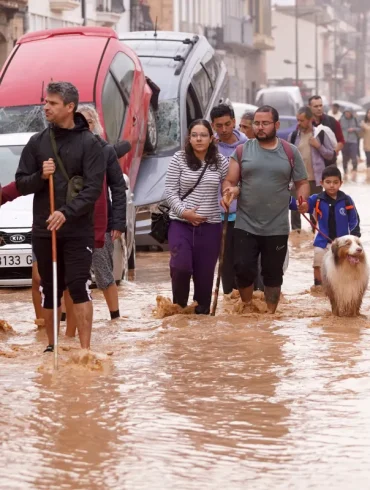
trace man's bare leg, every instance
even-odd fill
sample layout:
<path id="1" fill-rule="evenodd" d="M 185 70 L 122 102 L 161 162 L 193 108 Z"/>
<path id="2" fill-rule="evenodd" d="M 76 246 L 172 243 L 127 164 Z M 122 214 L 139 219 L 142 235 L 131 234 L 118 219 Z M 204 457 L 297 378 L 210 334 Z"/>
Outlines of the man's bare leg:
<path id="1" fill-rule="evenodd" d="M 317 285 L 321 285 L 322 283 L 321 268 L 319 267 L 314 267 L 314 284 Z"/>
<path id="2" fill-rule="evenodd" d="M 265 295 L 265 299 L 267 304 L 268 311 L 273 314 L 276 310 L 279 302 L 281 290 L 281 287 L 269 287 L 265 286 L 265 290 L 264 291 Z"/>
<path id="3" fill-rule="evenodd" d="M 43 309 L 41 304 L 41 300 L 40 287 L 41 279 L 38 271 L 37 262 L 33 262 L 32 267 L 32 299 L 35 312 L 36 319 L 39 320 L 43 318 Z"/>
<path id="4" fill-rule="evenodd" d="M 76 335 L 77 325 L 76 318 L 74 312 L 74 306 L 73 301 L 68 290 L 69 289 L 65 289 L 63 297 L 64 297 L 65 308 L 66 314 L 66 330 L 65 334 L 66 336 L 74 338 Z"/>
<path id="5" fill-rule="evenodd" d="M 90 349 L 91 334 L 92 330 L 93 312 L 93 306 L 92 301 L 87 301 L 87 302 L 75 304 L 73 305 L 74 313 L 75 317 L 78 318 L 78 324 L 77 326 L 80 340 L 81 348 L 84 349 Z"/>
<path id="6" fill-rule="evenodd" d="M 120 317 L 119 316 L 119 309 L 118 290 L 117 285 L 113 282 L 107 289 L 103 290 L 103 293 L 108 307 L 111 314 L 112 319 Z"/>
<path id="7" fill-rule="evenodd" d="M 42 317 L 44 318 L 44 322 L 48 339 L 49 346 L 50 345 L 54 345 L 54 341 L 53 320 L 53 309 L 48 309 L 42 308 Z M 61 312 L 61 307 L 59 307 L 58 310 L 58 333 L 59 331 Z"/>
<path id="8" fill-rule="evenodd" d="M 239 291 L 242 301 L 247 304 L 251 302 L 252 300 L 253 293 L 254 289 L 254 284 L 252 284 L 252 285 L 246 288 L 240 288 Z"/>

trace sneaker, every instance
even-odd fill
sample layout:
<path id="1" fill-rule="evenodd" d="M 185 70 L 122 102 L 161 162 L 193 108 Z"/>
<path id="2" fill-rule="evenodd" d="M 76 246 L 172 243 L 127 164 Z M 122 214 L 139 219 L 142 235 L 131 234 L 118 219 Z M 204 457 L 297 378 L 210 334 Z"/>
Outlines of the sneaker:
<path id="1" fill-rule="evenodd" d="M 48 345 L 46 349 L 45 348 L 44 353 L 50 352 L 54 352 L 54 345 L 50 344 L 51 345 Z"/>
<path id="2" fill-rule="evenodd" d="M 197 305 L 195 308 L 195 314 L 200 315 L 209 315 L 210 313 L 210 309 L 211 308 L 200 305 Z"/>

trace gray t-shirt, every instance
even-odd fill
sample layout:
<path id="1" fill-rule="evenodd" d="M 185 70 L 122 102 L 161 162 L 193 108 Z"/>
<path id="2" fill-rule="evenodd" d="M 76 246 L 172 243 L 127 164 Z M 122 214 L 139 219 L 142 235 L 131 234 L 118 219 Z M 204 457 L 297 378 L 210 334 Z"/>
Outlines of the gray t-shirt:
<path id="1" fill-rule="evenodd" d="M 291 145 L 294 155 L 294 167 L 293 172 L 286 154 L 280 140 L 276 149 L 270 150 L 261 148 L 257 139 L 246 141 L 243 148 L 241 178 L 241 192 L 239 197 L 235 228 L 241 229 L 255 235 L 263 236 L 288 235 L 290 230 L 288 217 L 289 213 L 290 192 L 288 188 L 291 176 L 293 181 L 299 181 L 307 178 L 307 173 L 301 155 L 295 146 Z M 236 151 L 231 157 L 238 161 Z"/>

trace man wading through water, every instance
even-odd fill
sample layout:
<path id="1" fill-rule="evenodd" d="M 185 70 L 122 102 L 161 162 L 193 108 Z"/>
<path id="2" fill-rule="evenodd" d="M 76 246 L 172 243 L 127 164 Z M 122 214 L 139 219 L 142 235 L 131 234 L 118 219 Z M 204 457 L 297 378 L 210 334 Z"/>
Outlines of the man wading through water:
<path id="1" fill-rule="evenodd" d="M 225 210 L 229 207 L 231 201 L 239 196 L 234 235 L 234 264 L 238 288 L 243 302 L 247 304 L 251 302 L 258 268 L 258 257 L 261 253 L 262 274 L 265 287 L 264 293 L 269 312 L 274 313 L 278 305 L 283 277 L 283 266 L 286 254 L 289 230 L 289 204 L 290 198 L 289 183 L 293 180 L 298 196 L 307 201 L 309 194 L 309 184 L 307 180 L 307 173 L 300 153 L 294 146 L 286 143 L 293 157 L 293 162 L 289 162 L 288 153 L 280 139 L 275 136 L 280 125 L 278 112 L 272 106 L 263 106 L 255 112 L 253 124 L 256 139 L 248 141 L 244 144 L 240 167 L 236 151 L 231 158 L 228 174 L 222 186 L 223 196 L 221 203 Z"/>
<path id="2" fill-rule="evenodd" d="M 23 150 L 16 176 L 16 185 L 22 195 L 34 194 L 33 213 L 32 246 L 37 259 L 41 283 L 43 313 L 49 344 L 45 352 L 52 352 L 54 348 L 53 321 L 53 285 L 51 231 L 57 230 L 58 303 L 59 319 L 61 311 L 61 299 L 64 289 L 68 288 L 73 301 L 74 315 L 79 319 L 78 326 L 81 348 L 90 348 L 93 310 L 89 288 L 94 240 L 94 231 L 93 216 L 95 203 L 101 194 L 105 172 L 105 162 L 101 146 L 95 135 L 90 132 L 86 119 L 76 111 L 79 97 L 77 89 L 68 82 L 49 83 L 47 90 L 44 109 L 46 118 L 50 125 L 47 129 L 33 136 Z M 70 179 L 76 175 L 83 178 L 83 187 L 75 197 L 67 202 L 67 180 L 60 168 L 61 164 L 55 165 L 58 156 Z M 54 175 L 55 198 L 55 212 L 50 216 L 50 201 L 48 180 L 50 175 Z M 53 151 L 52 137 L 54 133 L 57 154 Z"/>
<path id="3" fill-rule="evenodd" d="M 218 150 L 225 158 L 229 159 L 239 144 L 245 143 L 247 139 L 244 134 L 235 128 L 235 118 L 232 110 L 227 104 L 220 104 L 212 109 L 210 115 L 213 130 L 217 133 L 218 146 Z M 224 255 L 224 264 L 222 270 L 222 278 L 223 292 L 229 295 L 236 287 L 235 276 L 233 266 L 234 261 L 233 256 L 233 233 L 236 216 L 236 202 L 230 205 Z M 221 214 L 222 220 L 224 223 L 225 215 L 221 207 Z"/>

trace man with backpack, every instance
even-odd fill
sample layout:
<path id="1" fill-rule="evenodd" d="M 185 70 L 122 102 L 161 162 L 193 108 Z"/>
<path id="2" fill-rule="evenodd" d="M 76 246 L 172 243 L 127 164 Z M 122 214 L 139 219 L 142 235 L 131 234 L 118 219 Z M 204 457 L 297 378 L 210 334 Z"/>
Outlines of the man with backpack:
<path id="1" fill-rule="evenodd" d="M 314 117 L 310 107 L 301 107 L 298 111 L 297 115 L 298 129 L 292 132 L 288 137 L 288 141 L 297 147 L 303 159 L 307 172 L 310 189 L 310 195 L 320 193 L 322 189 L 320 183 L 323 170 L 326 166 L 331 164 L 336 156 L 335 150 L 333 145 L 325 131 L 320 128 L 313 128 Z M 299 211 L 291 211 L 291 226 L 293 230 L 301 230 L 301 219 Z M 291 194 L 296 197 L 295 188 Z"/>
<path id="2" fill-rule="evenodd" d="M 249 140 L 237 149 L 230 159 L 228 174 L 222 185 L 223 196 L 221 203 L 226 211 L 232 200 L 238 197 L 238 206 L 234 234 L 234 264 L 237 282 L 242 301 L 247 304 L 251 302 L 258 269 L 258 258 L 261 253 L 262 274 L 265 288 L 264 293 L 269 312 L 274 313 L 278 305 L 283 277 L 283 265 L 286 257 L 289 229 L 290 181 L 294 182 L 298 196 L 306 200 L 309 195 L 309 187 L 306 170 L 301 156 L 296 147 L 278 138 L 276 134 L 280 126 L 278 112 L 272 106 L 262 106 L 255 112 L 253 124 L 255 139 Z"/>
<path id="3" fill-rule="evenodd" d="M 331 116 L 324 114 L 323 109 L 323 103 L 322 99 L 320 95 L 314 95 L 309 98 L 309 106 L 313 113 L 314 118 L 313 122 L 313 126 L 317 127 L 321 125 L 325 128 L 329 128 L 328 135 L 332 135 L 332 142 L 336 145 L 335 148 L 337 155 L 343 148 L 345 142 L 341 126 L 338 120 Z M 336 160 L 331 163 L 336 163 Z"/>

